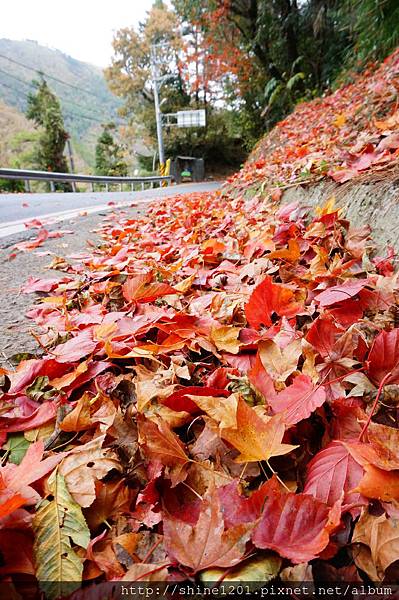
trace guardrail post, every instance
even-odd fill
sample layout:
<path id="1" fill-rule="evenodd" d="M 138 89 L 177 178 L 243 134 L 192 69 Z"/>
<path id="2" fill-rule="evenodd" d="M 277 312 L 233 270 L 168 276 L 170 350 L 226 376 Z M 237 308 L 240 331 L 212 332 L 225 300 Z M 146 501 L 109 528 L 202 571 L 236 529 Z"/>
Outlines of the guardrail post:
<path id="1" fill-rule="evenodd" d="M 51 192 L 55 192 L 55 186 L 54 181 L 50 181 L 50 186 Z"/>
<path id="2" fill-rule="evenodd" d="M 25 190 L 28 194 L 29 193 L 31 192 L 30 181 L 26 179 L 25 181 L 24 179 L 24 184 Z"/>

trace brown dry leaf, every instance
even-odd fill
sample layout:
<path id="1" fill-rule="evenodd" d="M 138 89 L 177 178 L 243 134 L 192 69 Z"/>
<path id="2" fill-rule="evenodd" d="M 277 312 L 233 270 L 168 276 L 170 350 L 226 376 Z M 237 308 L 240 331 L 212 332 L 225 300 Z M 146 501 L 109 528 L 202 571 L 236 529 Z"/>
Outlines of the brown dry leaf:
<path id="1" fill-rule="evenodd" d="M 154 460 L 159 460 L 164 465 L 168 467 L 171 481 L 173 487 L 185 479 L 187 475 L 187 467 L 190 461 L 178 436 L 169 428 L 168 424 L 160 418 L 157 423 L 142 417 L 139 421 L 139 432 L 141 445 L 145 457 Z"/>
<path id="2" fill-rule="evenodd" d="M 168 514 L 164 514 L 164 539 L 165 547 L 172 560 L 176 560 L 195 572 L 215 566 L 224 567 L 230 567 L 239 563 L 244 555 L 246 543 L 250 536 L 250 527 L 246 525 L 239 525 L 224 531 L 224 525 L 223 516 L 217 492 L 213 487 L 203 499 L 198 520 L 194 526 L 179 520 Z"/>
<path id="3" fill-rule="evenodd" d="M 264 368 L 274 381 L 283 382 L 297 369 L 298 360 L 302 351 L 300 340 L 295 340 L 283 348 L 279 347 L 273 340 L 266 340 L 259 343 L 258 350 L 261 361 Z"/>
<path id="4" fill-rule="evenodd" d="M 118 515 L 125 512 L 129 512 L 130 505 L 134 497 L 134 491 L 127 487 L 122 479 L 115 482 L 106 482 L 96 481 L 95 485 L 96 497 L 91 506 L 84 511 L 85 519 L 91 530 L 95 531 L 100 525 Z"/>
<path id="5" fill-rule="evenodd" d="M 64 476 L 66 483 L 68 489 L 75 501 L 82 507 L 88 507 L 92 504 L 96 497 L 95 486 L 95 481 L 102 478 L 112 469 L 120 470 L 121 466 L 114 452 L 102 448 L 105 439 L 105 435 L 101 435 L 85 444 L 77 447 L 70 451 L 59 467 L 59 472 Z"/>
<path id="6" fill-rule="evenodd" d="M 137 563 L 132 565 L 125 574 L 120 580 L 121 581 L 133 582 L 137 581 L 141 583 L 153 581 L 158 582 L 166 581 L 168 576 L 167 564 L 166 562 L 164 567 L 162 564 L 149 564 Z"/>
<path id="7" fill-rule="evenodd" d="M 282 581 L 293 582 L 313 582 L 313 577 L 312 566 L 308 563 L 302 563 L 295 565 L 286 567 L 280 572 L 279 576 Z"/>
<path id="8" fill-rule="evenodd" d="M 75 432 L 87 430 L 92 426 L 92 422 L 90 414 L 90 395 L 86 393 L 81 397 L 72 411 L 66 415 L 60 425 L 60 430 L 68 432 Z"/>
<path id="9" fill-rule="evenodd" d="M 226 325 L 221 327 L 213 327 L 211 330 L 211 338 L 214 343 L 219 351 L 223 351 L 228 352 L 232 354 L 238 354 L 240 347 L 239 334 L 240 336 L 240 328 Z"/>
<path id="10" fill-rule="evenodd" d="M 386 569 L 394 562 L 399 559 L 399 522 L 397 519 L 387 518 L 385 514 L 378 516 L 370 515 L 365 509 L 355 527 L 352 539 L 352 543 L 357 545 L 353 550 L 353 557 L 357 566 L 364 571 L 365 571 L 372 581 L 383 581 Z"/>

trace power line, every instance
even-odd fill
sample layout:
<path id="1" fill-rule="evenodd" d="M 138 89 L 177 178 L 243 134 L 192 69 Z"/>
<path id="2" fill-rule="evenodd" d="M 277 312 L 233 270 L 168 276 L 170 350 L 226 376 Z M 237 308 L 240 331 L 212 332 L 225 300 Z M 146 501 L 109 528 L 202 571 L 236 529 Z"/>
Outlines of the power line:
<path id="1" fill-rule="evenodd" d="M 74 85 L 64 81 L 45 72 L 39 68 L 35 68 L 27 65 L 9 57 L 4 55 L 0 54 L 0 57 L 16 64 L 31 71 L 38 72 L 42 72 L 46 77 L 66 86 L 76 90 L 82 92 L 86 93 L 98 99 L 98 96 L 92 92 L 83 88 Z"/>
<path id="2" fill-rule="evenodd" d="M 13 88 L 10 86 L 2 82 L 0 82 L 0 85 L 9 89 L 13 91 L 14 92 L 16 91 L 15 88 Z M 25 95 L 27 95 L 23 93 L 24 92 L 20 92 L 22 93 Z"/>
<path id="3" fill-rule="evenodd" d="M 28 87 L 34 88 L 35 87 L 31 82 L 27 82 L 11 74 L 4 71 L 0 68 L 0 73 L 2 73 L 7 76 L 19 82 Z M 61 103 L 63 104 L 65 103 L 80 109 L 87 110 L 87 107 L 81 105 L 72 101 L 64 99 L 61 99 Z M 97 112 L 96 116 L 97 116 L 103 119 L 103 120 L 108 118 L 110 116 Z"/>
<path id="4" fill-rule="evenodd" d="M 75 118 L 81 118 L 92 121 L 98 123 L 103 124 L 103 120 L 97 119 L 93 117 L 89 117 L 81 114 L 75 113 L 71 113 L 63 111 L 64 116 L 67 117 L 74 119 Z M 25 92 L 12 87 L 0 81 L 0 85 L 20 94 L 24 95 L 27 99 L 30 96 Z M 25 84 L 28 85 L 30 84 Z"/>

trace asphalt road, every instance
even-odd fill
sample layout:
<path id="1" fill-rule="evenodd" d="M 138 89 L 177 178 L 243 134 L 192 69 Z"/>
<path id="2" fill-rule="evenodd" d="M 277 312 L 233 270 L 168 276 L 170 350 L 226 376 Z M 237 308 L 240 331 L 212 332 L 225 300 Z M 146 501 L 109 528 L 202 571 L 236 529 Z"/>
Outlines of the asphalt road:
<path id="1" fill-rule="evenodd" d="M 201 183 L 184 184 L 162 188 L 156 188 L 144 191 L 128 192 L 88 192 L 82 193 L 0 194 L 0 237 L 4 237 L 18 233 L 25 229 L 24 223 L 34 218 L 39 218 L 47 223 L 54 223 L 73 218 L 83 211 L 89 214 L 110 210 L 114 206 L 107 203 L 112 202 L 122 207 L 128 206 L 132 203 L 145 204 L 157 198 L 171 196 L 184 193 L 212 191 L 220 187 L 220 182 L 203 182 Z"/>

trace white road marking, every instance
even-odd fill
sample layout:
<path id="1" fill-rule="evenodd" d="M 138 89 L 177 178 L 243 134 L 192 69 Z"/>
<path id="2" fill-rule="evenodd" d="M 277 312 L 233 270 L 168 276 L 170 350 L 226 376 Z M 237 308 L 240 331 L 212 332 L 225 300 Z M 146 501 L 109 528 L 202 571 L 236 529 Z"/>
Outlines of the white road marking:
<path id="1" fill-rule="evenodd" d="M 155 197 L 134 200 L 118 202 L 112 205 L 105 204 L 86 207 L 82 207 L 65 211 L 49 213 L 35 217 L 30 217 L 14 221 L 7 222 L 0 225 L 0 238 L 6 237 L 23 231 L 27 231 L 25 224 L 35 219 L 39 220 L 44 226 L 71 219 L 88 214 L 113 210 L 117 208 L 128 207 L 132 204 L 145 204 L 153 202 Z"/>

